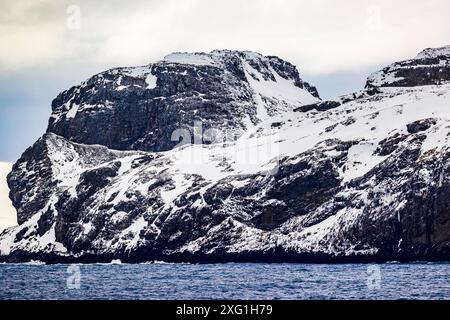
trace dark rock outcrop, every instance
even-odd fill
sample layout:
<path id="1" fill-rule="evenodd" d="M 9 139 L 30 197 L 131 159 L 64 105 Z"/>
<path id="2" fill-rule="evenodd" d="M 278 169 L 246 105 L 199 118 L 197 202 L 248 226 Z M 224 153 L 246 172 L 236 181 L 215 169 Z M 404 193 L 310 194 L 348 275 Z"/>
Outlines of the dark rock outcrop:
<path id="1" fill-rule="evenodd" d="M 432 119 L 424 119 L 413 122 L 408 124 L 407 127 L 407 131 L 410 133 L 416 133 L 428 130 L 430 127 L 436 124 L 436 120 L 431 118 Z"/>

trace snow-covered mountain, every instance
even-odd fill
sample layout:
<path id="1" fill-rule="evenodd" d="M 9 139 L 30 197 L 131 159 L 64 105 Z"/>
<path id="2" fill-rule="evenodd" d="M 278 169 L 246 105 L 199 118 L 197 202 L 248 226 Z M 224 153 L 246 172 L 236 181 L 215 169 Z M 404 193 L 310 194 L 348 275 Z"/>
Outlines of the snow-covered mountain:
<path id="1" fill-rule="evenodd" d="M 156 260 L 179 261 L 289 261 L 326 262 L 437 259 L 448 259 L 450 255 L 450 118 L 450 55 L 447 48 L 425 50 L 413 59 L 393 64 L 369 77 L 365 89 L 330 101 L 321 101 L 316 90 L 301 79 L 295 67 L 280 59 L 249 52 L 221 51 L 194 54 L 178 53 L 167 56 L 163 61 L 143 67 L 113 69 L 95 76 L 80 85 L 62 93 L 55 99 L 47 133 L 22 155 L 9 176 L 10 195 L 17 210 L 19 225 L 0 234 L 0 259 L 7 261 L 108 261 L 115 259 L 132 262 Z"/>
<path id="2" fill-rule="evenodd" d="M 428 48 L 419 53 L 415 58 L 408 60 L 394 63 L 379 71 L 371 75 L 368 79 L 366 87 L 383 87 L 420 86 L 433 84 L 438 85 L 450 79 L 450 69 L 449 64 L 450 46 L 438 48 Z"/>

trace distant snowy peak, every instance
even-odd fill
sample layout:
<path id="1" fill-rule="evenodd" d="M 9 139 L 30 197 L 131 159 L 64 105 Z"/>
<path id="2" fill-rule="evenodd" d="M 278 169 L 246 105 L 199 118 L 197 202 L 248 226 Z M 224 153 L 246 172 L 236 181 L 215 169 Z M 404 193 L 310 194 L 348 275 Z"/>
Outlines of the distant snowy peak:
<path id="1" fill-rule="evenodd" d="M 415 58 L 416 59 L 424 59 L 435 58 L 443 56 L 448 57 L 450 56 L 450 45 L 449 45 L 438 48 L 429 48 L 425 49 L 418 54 Z"/>
<path id="2" fill-rule="evenodd" d="M 366 85 L 367 88 L 380 87 L 409 87 L 429 85 L 438 85 L 450 81 L 450 46 L 445 46 L 440 48 L 429 48 L 422 51 L 413 59 L 403 61 L 394 63 L 369 76 Z"/>

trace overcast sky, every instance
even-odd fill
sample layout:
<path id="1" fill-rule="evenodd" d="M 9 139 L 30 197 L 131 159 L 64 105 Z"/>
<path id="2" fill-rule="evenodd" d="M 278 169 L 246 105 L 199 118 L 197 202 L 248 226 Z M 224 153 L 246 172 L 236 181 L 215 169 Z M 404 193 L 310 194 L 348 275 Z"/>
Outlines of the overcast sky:
<path id="1" fill-rule="evenodd" d="M 5 228 L 17 224 L 16 216 L 16 212 L 11 202 L 8 197 L 9 190 L 6 183 L 6 177 L 7 173 L 11 170 L 11 166 L 12 165 L 0 162 L 0 231 Z"/>
<path id="2" fill-rule="evenodd" d="M 450 45 L 450 0 L 417 1 L 411 0 L 316 0 L 312 1 L 294 0 L 144 0 L 131 1 L 107 0 L 86 1 L 44 0 L 0 0 L 0 161 L 14 162 L 24 149 L 44 132 L 50 112 L 50 103 L 57 93 L 105 69 L 118 66 L 140 65 L 159 60 L 168 53 L 175 51 L 208 51 L 225 48 L 256 51 L 268 55 L 276 55 L 297 65 L 303 78 L 317 86 L 321 96 L 327 98 L 362 88 L 367 75 L 385 64 L 415 56 L 422 48 Z"/>

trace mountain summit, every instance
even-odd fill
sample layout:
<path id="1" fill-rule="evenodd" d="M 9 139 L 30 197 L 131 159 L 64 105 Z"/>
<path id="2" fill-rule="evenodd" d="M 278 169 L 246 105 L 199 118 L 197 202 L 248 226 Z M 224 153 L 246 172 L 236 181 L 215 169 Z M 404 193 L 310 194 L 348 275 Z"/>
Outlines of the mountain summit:
<path id="1" fill-rule="evenodd" d="M 275 57 L 266 57 L 256 53 L 224 50 L 207 53 L 173 53 L 159 62 L 141 67 L 113 69 L 96 75 L 80 85 L 63 92 L 54 100 L 47 133 L 22 155 L 9 175 L 10 197 L 18 212 L 19 225 L 0 233 L 0 260 L 10 262 L 37 260 L 49 262 L 109 262 L 114 259 L 130 262 L 162 260 L 200 262 L 227 261 L 346 262 L 434 260 L 448 260 L 450 252 L 450 86 L 448 49 L 426 49 L 414 59 L 395 63 L 369 76 L 366 89 L 327 101 L 320 100 L 316 89 L 303 81 L 294 65 Z"/>
<path id="2" fill-rule="evenodd" d="M 413 59 L 394 63 L 379 71 L 373 74 L 368 78 L 366 87 L 408 87 L 439 84 L 450 80 L 450 46 L 446 46 L 439 48 L 429 48 L 422 51 Z"/>

